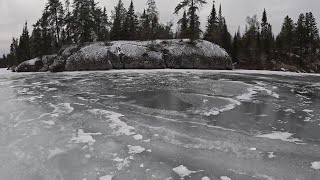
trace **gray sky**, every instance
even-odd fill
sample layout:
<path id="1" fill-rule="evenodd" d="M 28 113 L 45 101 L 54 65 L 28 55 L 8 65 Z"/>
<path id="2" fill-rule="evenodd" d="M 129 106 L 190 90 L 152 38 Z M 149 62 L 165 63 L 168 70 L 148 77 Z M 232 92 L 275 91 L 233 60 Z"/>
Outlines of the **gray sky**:
<path id="1" fill-rule="evenodd" d="M 296 21 L 300 13 L 313 12 L 317 20 L 318 24 L 320 24 L 320 0 L 216 0 L 216 9 L 221 2 L 223 14 L 226 18 L 229 29 L 233 33 L 237 30 L 239 25 L 244 26 L 246 17 L 257 14 L 260 20 L 264 7 L 267 11 L 269 20 L 273 26 L 274 33 L 279 33 L 284 18 L 287 14 Z M 31 30 L 31 26 L 40 17 L 45 4 L 48 0 L 0 0 L 0 54 L 4 53 L 8 53 L 12 37 L 19 37 L 20 35 L 25 21 L 28 20 L 29 26 L 29 30 Z M 160 20 L 163 22 L 167 22 L 172 20 L 175 22 L 178 17 L 172 14 L 176 5 L 181 0 L 156 0 L 157 5 L 160 12 Z M 207 17 L 210 13 L 212 6 L 212 0 L 207 0 L 208 4 L 204 5 L 200 10 L 200 16 L 203 28 L 205 26 Z M 109 11 L 109 15 L 114 6 L 117 4 L 118 0 L 96 0 L 99 1 L 101 6 L 106 6 Z M 142 12 L 146 5 L 146 0 L 134 0 L 135 7 L 137 12 Z M 123 0 L 127 9 L 129 5 L 130 0 Z"/>

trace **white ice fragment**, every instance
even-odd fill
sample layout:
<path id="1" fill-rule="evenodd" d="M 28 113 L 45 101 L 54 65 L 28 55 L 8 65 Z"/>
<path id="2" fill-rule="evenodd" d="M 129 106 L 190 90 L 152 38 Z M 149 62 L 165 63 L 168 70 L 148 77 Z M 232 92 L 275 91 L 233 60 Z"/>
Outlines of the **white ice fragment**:
<path id="1" fill-rule="evenodd" d="M 65 152 L 65 151 L 59 148 L 54 148 L 56 149 L 50 150 L 49 151 L 48 159 L 50 159 L 55 156 L 61 154 Z"/>
<path id="2" fill-rule="evenodd" d="M 291 113 L 296 113 L 295 110 L 291 109 L 287 109 L 285 110 L 284 111 L 284 112 Z"/>
<path id="3" fill-rule="evenodd" d="M 101 135 L 101 133 L 85 133 L 84 130 L 80 129 L 79 129 L 77 134 L 75 134 L 73 138 L 72 137 L 71 142 L 76 143 L 86 143 L 90 145 L 92 145 L 97 141 L 91 136 L 94 135 Z"/>
<path id="4" fill-rule="evenodd" d="M 203 176 L 201 180 L 210 180 L 210 178 L 206 176 L 204 178 Z"/>
<path id="5" fill-rule="evenodd" d="M 140 168 L 144 168 L 144 164 L 142 163 L 140 166 Z"/>
<path id="6" fill-rule="evenodd" d="M 90 154 L 86 154 L 85 157 L 85 158 L 90 159 L 91 157 L 91 155 Z"/>
<path id="7" fill-rule="evenodd" d="M 140 146 L 136 146 L 128 145 L 129 150 L 129 154 L 138 154 L 144 152 L 146 149 Z"/>
<path id="8" fill-rule="evenodd" d="M 276 157 L 274 154 L 274 152 L 268 152 L 268 158 L 271 159 Z"/>
<path id="9" fill-rule="evenodd" d="M 182 179 L 184 179 L 184 177 L 189 176 L 192 174 L 197 173 L 203 171 L 203 170 L 196 171 L 192 171 L 188 170 L 188 168 L 182 165 L 179 166 L 175 168 L 173 168 L 173 171 L 178 174 L 181 178 Z"/>
<path id="10" fill-rule="evenodd" d="M 314 110 L 306 109 L 304 109 L 303 112 L 305 112 L 309 114 L 310 113 L 314 112 Z"/>
<path id="11" fill-rule="evenodd" d="M 143 136 L 139 134 L 137 134 L 132 137 L 136 140 L 140 140 L 143 139 Z"/>
<path id="12" fill-rule="evenodd" d="M 73 112 L 74 108 L 69 104 L 71 103 L 61 103 L 56 105 L 52 104 L 48 104 L 55 109 L 53 110 L 52 114 L 70 113 Z"/>
<path id="13" fill-rule="evenodd" d="M 226 176 L 221 176 L 220 179 L 223 180 L 230 180 L 232 179 Z"/>
<path id="14" fill-rule="evenodd" d="M 254 147 L 249 149 L 252 151 L 256 151 L 258 149 Z"/>
<path id="15" fill-rule="evenodd" d="M 118 162 L 123 162 L 125 160 L 123 159 L 122 159 L 118 157 L 114 159 L 113 160 L 113 161 Z"/>
<path id="16" fill-rule="evenodd" d="M 263 138 L 267 138 L 275 140 L 280 140 L 290 142 L 300 142 L 302 141 L 296 138 L 292 138 L 293 134 L 292 134 L 288 132 L 273 132 L 273 133 L 261 135 L 255 136 L 258 137 Z"/>
<path id="17" fill-rule="evenodd" d="M 55 122 L 51 120 L 47 120 L 49 121 L 41 121 L 44 123 L 48 125 L 55 125 Z"/>
<path id="18" fill-rule="evenodd" d="M 107 176 L 103 176 L 98 179 L 100 180 L 112 180 L 113 176 L 114 175 L 105 175 Z"/>
<path id="19" fill-rule="evenodd" d="M 316 162 L 312 162 L 311 164 L 311 168 L 318 170 L 320 170 L 320 161 Z"/>

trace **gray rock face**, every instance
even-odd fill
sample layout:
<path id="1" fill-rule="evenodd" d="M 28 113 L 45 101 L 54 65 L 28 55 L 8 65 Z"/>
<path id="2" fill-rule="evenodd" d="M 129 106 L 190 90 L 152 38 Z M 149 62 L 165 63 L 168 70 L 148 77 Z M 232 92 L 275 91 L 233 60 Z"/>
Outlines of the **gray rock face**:
<path id="1" fill-rule="evenodd" d="M 187 40 L 158 40 L 154 41 L 117 41 L 106 43 L 101 42 L 93 43 L 88 43 L 80 45 L 73 45 L 62 48 L 57 56 L 47 56 L 35 62 L 41 61 L 42 63 L 31 66 L 34 68 L 24 68 L 33 63 L 22 63 L 20 69 L 25 70 L 45 71 L 50 70 L 51 72 L 68 71 L 98 70 L 121 69 L 161 69 L 165 68 L 188 69 L 232 69 L 232 60 L 226 51 L 217 45 L 203 40 L 197 40 L 192 44 Z"/>

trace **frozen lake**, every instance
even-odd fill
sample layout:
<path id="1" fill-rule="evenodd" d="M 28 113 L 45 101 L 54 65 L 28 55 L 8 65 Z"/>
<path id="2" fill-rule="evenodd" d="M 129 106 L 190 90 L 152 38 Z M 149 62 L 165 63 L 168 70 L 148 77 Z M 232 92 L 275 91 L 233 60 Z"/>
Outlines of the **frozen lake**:
<path id="1" fill-rule="evenodd" d="M 32 73 L 10 73 L 1 68 L 0 75 L 0 180 L 147 180 L 151 179 L 172 180 L 178 179 L 207 180 L 252 180 L 256 179 L 277 180 L 311 180 L 320 179 L 320 76 L 290 73 L 259 71 L 207 71 L 185 70 L 131 70 L 96 72 Z"/>

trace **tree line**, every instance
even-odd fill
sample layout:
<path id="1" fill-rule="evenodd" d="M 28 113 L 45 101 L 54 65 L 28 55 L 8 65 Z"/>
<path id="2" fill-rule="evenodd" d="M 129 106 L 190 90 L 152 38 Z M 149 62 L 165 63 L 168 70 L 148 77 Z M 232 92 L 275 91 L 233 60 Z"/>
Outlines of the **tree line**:
<path id="1" fill-rule="evenodd" d="M 269 58 L 264 58 L 277 51 L 288 53 L 296 54 L 303 57 L 309 57 L 319 53 L 320 38 L 315 18 L 311 12 L 300 15 L 296 23 L 289 16 L 285 16 L 281 31 L 276 37 L 272 31 L 272 26 L 269 22 L 266 10 L 263 11 L 261 22 L 255 15 L 246 19 L 245 31 L 242 35 L 239 29 L 233 36 L 228 29 L 226 20 L 222 13 L 222 9 L 221 4 L 217 12 L 214 0 L 211 13 L 209 14 L 205 31 L 201 31 L 200 20 L 198 12 L 202 5 L 208 4 L 206 0 L 182 0 L 175 8 L 174 14 L 183 16 L 179 19 L 177 31 L 173 32 L 172 28 L 174 24 L 170 22 L 163 24 L 159 22 L 159 12 L 156 5 L 155 0 L 146 0 L 146 7 L 141 15 L 136 14 L 133 0 L 127 9 L 124 6 L 122 0 L 119 0 L 110 17 L 107 13 L 106 7 L 101 7 L 93 0 L 63 0 L 49 0 L 46 4 L 41 17 L 33 26 L 33 32 L 29 34 L 27 21 L 19 38 L 13 38 L 10 47 L 10 53 L 3 56 L 0 66 L 3 67 L 16 65 L 26 60 L 37 57 L 57 53 L 61 47 L 69 44 L 99 41 L 130 40 L 181 39 L 190 39 L 191 43 L 195 40 L 201 38 L 219 45 L 225 49 L 232 57 L 235 62 L 243 59 L 252 64 L 263 64 Z"/>

